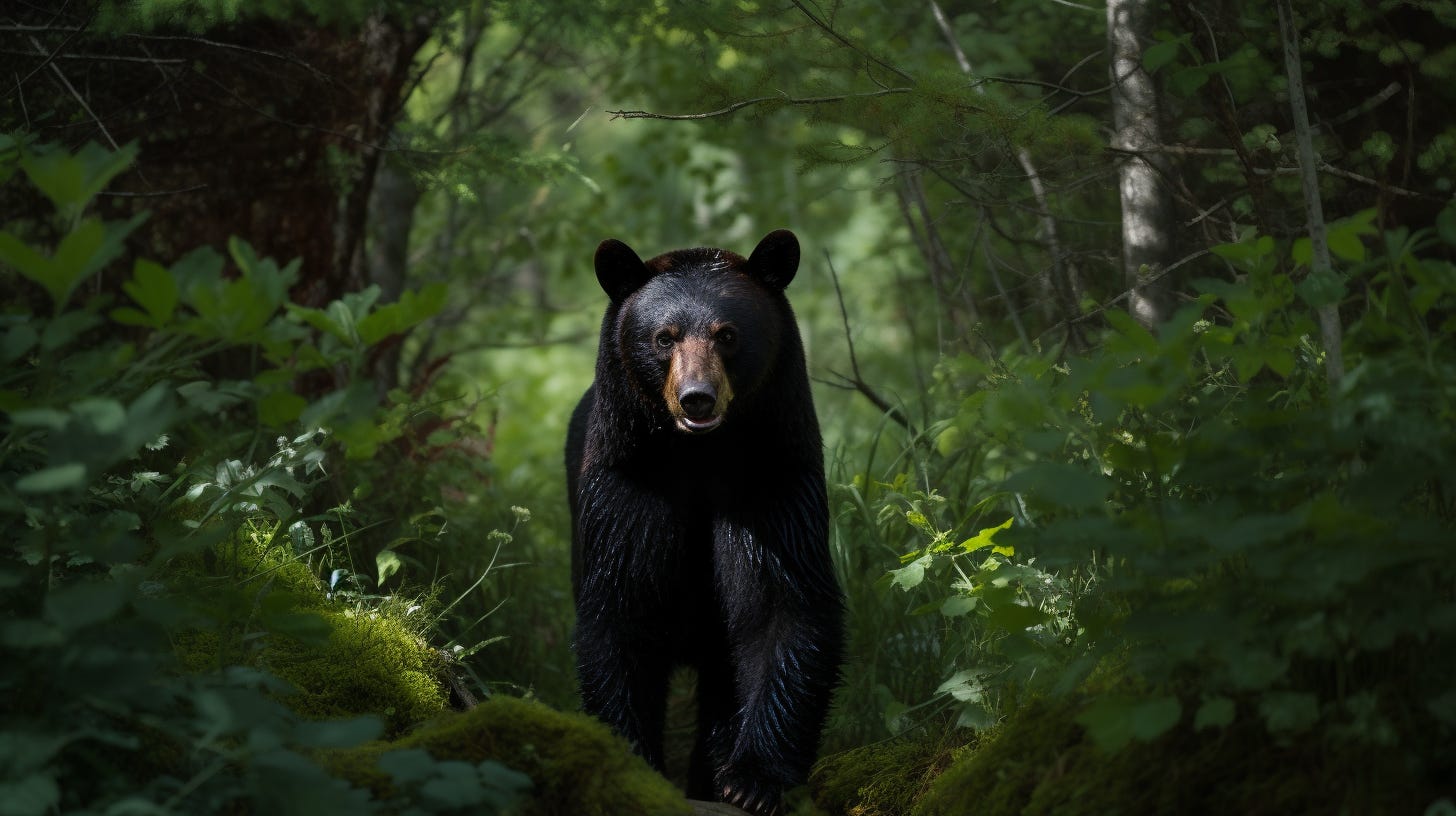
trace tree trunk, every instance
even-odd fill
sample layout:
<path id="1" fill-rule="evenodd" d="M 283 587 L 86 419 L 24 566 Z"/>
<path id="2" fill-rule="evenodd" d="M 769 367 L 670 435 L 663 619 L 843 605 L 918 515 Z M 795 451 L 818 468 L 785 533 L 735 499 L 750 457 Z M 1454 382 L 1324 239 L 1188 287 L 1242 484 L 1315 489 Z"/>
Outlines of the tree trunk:
<path id="1" fill-rule="evenodd" d="M 87 139 L 117 143 L 140 142 L 136 168 L 118 179 L 103 202 L 108 218 L 149 210 L 145 252 L 166 263 L 201 244 L 221 249 L 234 234 L 280 262 L 302 258 L 299 283 L 291 294 L 298 303 L 317 307 L 365 285 L 363 246 L 367 209 L 379 159 L 412 72 L 413 58 L 430 33 L 434 17 L 377 14 L 354 23 L 316 26 L 257 17 L 196 32 L 152 28 L 123 34 L 90 32 L 84 3 L 51 13 L 32 3 L 30 12 L 16 15 L 36 42 L 15 42 L 11 83 L 22 80 L 31 132 L 40 138 L 74 145 Z M 57 93 L 41 84 L 47 75 L 33 70 L 47 59 L 35 53 L 47 53 L 77 93 Z M 19 111 L 0 112 L 0 126 L 18 129 Z M 129 276 L 129 264 L 118 263 L 114 275 Z M 125 60 L 99 61 L 95 54 L 117 55 Z"/>
<path id="2" fill-rule="evenodd" d="M 1172 281 L 1161 274 L 1170 261 L 1173 247 L 1170 225 L 1173 201 L 1165 182 L 1166 160 L 1155 150 L 1161 143 L 1156 91 L 1151 77 L 1143 67 L 1143 42 L 1150 25 L 1150 0 L 1108 0 L 1107 25 L 1114 127 L 1113 147 L 1120 152 L 1119 185 L 1122 212 L 1123 268 L 1124 280 L 1130 291 L 1129 310 L 1144 326 L 1154 327 L 1166 319 L 1171 308 Z"/>
<path id="3" fill-rule="evenodd" d="M 1298 40 L 1289 0 L 1276 0 L 1285 65 L 1288 79 L 1291 113 L 1294 125 L 1309 234 L 1312 247 L 1311 276 L 1333 276 L 1317 175 L 1318 160 L 1314 150 L 1306 105 Z M 1342 330 L 1337 304 L 1325 304 L 1316 309 L 1325 351 L 1327 378 L 1332 389 L 1343 379 Z"/>

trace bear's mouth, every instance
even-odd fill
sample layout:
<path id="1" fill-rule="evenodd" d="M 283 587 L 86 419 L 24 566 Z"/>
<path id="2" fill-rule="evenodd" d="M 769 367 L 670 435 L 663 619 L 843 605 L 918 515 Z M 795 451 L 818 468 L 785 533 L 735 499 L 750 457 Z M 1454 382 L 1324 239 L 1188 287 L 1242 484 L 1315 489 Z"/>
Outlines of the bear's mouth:
<path id="1" fill-rule="evenodd" d="M 676 423 L 680 429 L 692 434 L 706 433 L 715 429 L 723 423 L 724 415 L 719 414 L 700 419 L 696 419 L 683 415 L 675 417 Z"/>

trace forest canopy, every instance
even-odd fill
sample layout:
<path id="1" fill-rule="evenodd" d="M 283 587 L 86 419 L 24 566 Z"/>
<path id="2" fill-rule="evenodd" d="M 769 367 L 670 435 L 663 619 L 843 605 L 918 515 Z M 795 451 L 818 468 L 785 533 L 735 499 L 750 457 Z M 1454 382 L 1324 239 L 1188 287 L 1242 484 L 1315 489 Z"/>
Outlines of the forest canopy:
<path id="1" fill-rule="evenodd" d="M 671 2 L 89 0 L 7 4 L 0 17 L 0 451 L 0 813 L 693 813 L 678 789 L 691 745 L 693 677 L 673 682 L 666 781 L 580 708 L 572 655 L 571 536 L 562 453 L 570 411 L 590 383 L 604 297 L 592 273 L 592 250 L 615 236 L 643 253 L 710 245 L 746 254 L 771 229 L 791 227 L 804 247 L 791 298 L 823 428 L 834 568 L 846 596 L 847 657 L 812 780 L 789 800 L 794 814 L 1456 812 L 1456 439 L 1456 5 L 1444 0 L 1264 4 L 1134 0 Z"/>

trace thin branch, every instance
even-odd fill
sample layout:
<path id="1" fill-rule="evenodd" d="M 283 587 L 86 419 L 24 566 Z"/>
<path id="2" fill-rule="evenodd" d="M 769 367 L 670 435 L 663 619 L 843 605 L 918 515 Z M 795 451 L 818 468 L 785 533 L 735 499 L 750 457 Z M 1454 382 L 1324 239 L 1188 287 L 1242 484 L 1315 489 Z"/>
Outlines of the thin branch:
<path id="1" fill-rule="evenodd" d="M 1332 267 L 1317 175 L 1321 163 L 1316 159 L 1306 105 L 1298 39 L 1290 0 L 1276 0 L 1282 48 L 1288 81 L 1288 96 L 1295 131 L 1303 193 L 1312 253 L 1311 268 L 1312 275 L 1330 275 Z M 1342 327 L 1337 303 L 1321 304 L 1316 310 L 1325 352 L 1326 372 L 1331 391 L 1335 391 L 1344 377 L 1344 367 L 1342 351 Z"/>
<path id="2" fill-rule="evenodd" d="M 8 49 L 0 49 L 0 53 L 19 56 L 28 56 L 43 57 L 54 59 L 92 61 L 115 61 L 159 64 L 185 64 L 188 60 L 180 59 L 165 59 L 108 54 L 88 54 L 60 53 L 52 55 L 44 51 L 27 51 Z"/>
<path id="3" fill-rule="evenodd" d="M 792 105 L 804 105 L 834 103 L 854 99 L 867 98 L 911 92 L 915 89 L 908 87 L 894 87 L 877 91 L 822 97 L 791 97 L 786 94 L 762 97 L 739 101 L 719 110 L 692 114 L 662 114 L 639 110 L 610 110 L 606 112 L 614 119 L 654 119 L 678 121 L 707 119 L 730 114 L 749 106 L 766 102 L 779 101 Z"/>
<path id="4" fill-rule="evenodd" d="M 863 48 L 852 42 L 833 28 L 828 22 L 815 15 L 799 0 L 791 0 L 792 4 L 797 8 L 816 25 L 839 42 L 862 56 L 867 60 L 873 62 L 890 71 L 913 85 L 916 80 L 910 75 L 876 57 Z"/>
<path id="5" fill-rule="evenodd" d="M 1132 295 L 1139 289 L 1159 280 L 1185 265 L 1204 256 L 1211 254 L 1210 250 L 1204 249 L 1190 254 L 1143 280 L 1134 287 L 1126 290 L 1087 312 L 1071 319 L 1069 323 L 1079 323 L 1090 319 L 1111 308 Z M 1038 340 L 1043 336 L 1056 328 L 1056 326 L 1039 336 Z"/>
<path id="6" fill-rule="evenodd" d="M 134 198 L 140 198 L 159 197 L 184 194 L 208 189 L 209 185 L 201 184 L 190 187 L 173 190 L 142 192 L 118 191 L 100 191 L 97 196 L 104 196 Z"/>
<path id="7" fill-rule="evenodd" d="M 890 403 L 861 378 L 846 308 L 836 269 L 827 250 L 825 255 L 841 313 L 850 360 L 853 378 L 847 377 L 837 372 L 831 372 L 868 399 L 885 414 L 902 426 L 913 433 L 914 429 L 909 420 L 900 409 Z"/>
<path id="8" fill-rule="evenodd" d="M 120 151 L 121 147 L 112 136 L 103 123 L 86 102 L 84 98 L 75 88 L 66 77 L 58 65 L 51 61 L 51 57 L 47 57 L 47 62 L 62 85 L 69 92 L 95 124 L 115 150 Z M 34 36 L 28 37 L 34 46 L 44 53 L 44 48 Z"/>

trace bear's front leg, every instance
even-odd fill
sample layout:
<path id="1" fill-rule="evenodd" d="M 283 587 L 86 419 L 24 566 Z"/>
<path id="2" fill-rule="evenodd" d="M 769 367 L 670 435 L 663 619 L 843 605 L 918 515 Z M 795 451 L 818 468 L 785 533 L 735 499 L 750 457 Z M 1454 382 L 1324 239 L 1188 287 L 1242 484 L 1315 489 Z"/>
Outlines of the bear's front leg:
<path id="1" fill-rule="evenodd" d="M 725 517 L 715 528 L 715 570 L 728 621 L 739 707 L 731 730 L 733 743 L 717 753 L 727 758 L 717 774 L 723 800 L 760 815 L 779 813 L 784 791 L 805 783 L 817 753 L 819 740 L 842 657 L 842 601 L 827 548 L 827 512 L 823 512 L 823 493 L 810 490 L 797 501 L 781 499 L 773 515 L 761 512 L 740 523 Z"/>
<path id="2" fill-rule="evenodd" d="M 661 657 L 643 651 L 630 632 L 624 632 L 578 617 L 576 640 L 577 668 L 584 711 L 602 721 L 631 743 L 639 754 L 660 772 L 664 769 L 663 738 L 669 667 Z"/>
<path id="3" fill-rule="evenodd" d="M 579 488 L 574 548 L 577 668 L 584 710 L 609 725 L 658 770 L 663 768 L 663 735 L 671 652 L 661 640 L 664 623 L 675 613 L 664 600 L 665 591 L 677 578 L 673 573 L 680 552 L 683 530 L 665 500 L 623 475 L 608 471 L 584 475 Z"/>

